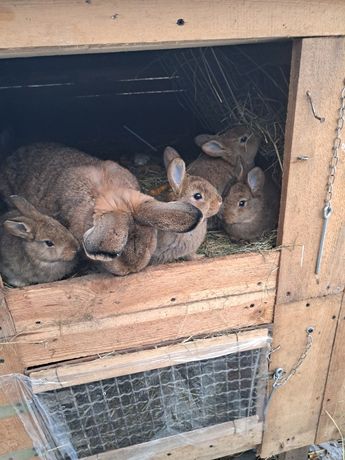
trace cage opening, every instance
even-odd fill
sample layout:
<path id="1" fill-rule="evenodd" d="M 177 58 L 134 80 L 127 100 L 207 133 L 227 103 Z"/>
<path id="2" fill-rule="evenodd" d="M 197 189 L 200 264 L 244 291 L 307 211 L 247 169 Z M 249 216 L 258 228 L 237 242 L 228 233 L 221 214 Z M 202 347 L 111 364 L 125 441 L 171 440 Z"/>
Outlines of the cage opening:
<path id="1" fill-rule="evenodd" d="M 0 120 L 0 161 L 20 145 L 41 141 L 58 142 L 77 148 L 100 158 L 118 161 L 138 177 L 144 192 L 149 192 L 167 182 L 162 156 L 163 148 L 169 144 L 176 148 L 188 164 L 201 153 L 192 139 L 202 132 L 217 133 L 239 124 L 249 125 L 263 137 L 255 163 L 272 175 L 276 183 L 280 185 L 283 156 L 284 136 L 291 54 L 291 42 L 284 41 L 261 44 L 91 55 L 61 56 L 4 60 L 0 61 L 0 98 L 3 110 Z M 208 257 L 271 249 L 276 243 L 276 230 L 263 235 L 257 242 L 248 244 L 233 244 L 222 230 L 211 230 L 199 252 Z"/>

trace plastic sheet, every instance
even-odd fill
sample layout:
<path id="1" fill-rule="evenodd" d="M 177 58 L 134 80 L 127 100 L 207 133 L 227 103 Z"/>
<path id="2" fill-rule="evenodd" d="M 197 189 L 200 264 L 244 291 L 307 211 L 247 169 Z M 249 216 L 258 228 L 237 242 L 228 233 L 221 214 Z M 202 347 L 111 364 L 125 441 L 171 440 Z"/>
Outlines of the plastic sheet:
<path id="1" fill-rule="evenodd" d="M 56 379 L 36 379 L 15 374 L 0 377 L 0 387 L 15 408 L 33 442 L 40 458 L 56 460 L 84 458 L 131 447 L 146 442 L 145 454 L 132 452 L 122 458 L 147 459 L 160 444 L 152 443 L 147 447 L 149 441 L 179 436 L 179 443 L 192 442 L 189 434 L 197 430 L 215 426 L 229 422 L 262 417 L 267 381 L 267 356 L 270 346 L 270 338 L 264 334 L 256 337 L 225 341 L 220 338 L 206 339 L 175 346 L 163 347 L 150 357 L 150 351 L 137 352 L 137 357 L 144 355 L 140 365 L 147 369 L 136 372 L 137 367 L 132 364 L 133 372 L 128 374 L 124 363 L 132 359 L 132 353 L 108 359 L 109 366 L 103 361 L 102 366 L 107 368 L 107 378 L 99 378 L 97 368 L 99 362 L 87 363 L 85 374 L 77 375 L 77 384 L 73 384 L 73 378 L 68 381 L 60 380 L 56 371 Z"/>

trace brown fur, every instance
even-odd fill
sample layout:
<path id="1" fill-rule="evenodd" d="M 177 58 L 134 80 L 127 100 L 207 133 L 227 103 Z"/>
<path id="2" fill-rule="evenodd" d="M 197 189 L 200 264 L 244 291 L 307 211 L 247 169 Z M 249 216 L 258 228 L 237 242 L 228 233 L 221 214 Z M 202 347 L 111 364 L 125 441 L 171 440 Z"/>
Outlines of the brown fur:
<path id="1" fill-rule="evenodd" d="M 200 220 L 200 212 L 190 204 L 159 203 L 151 197 L 140 193 L 137 179 L 127 170 L 113 161 L 101 161 L 75 149 L 56 144 L 34 144 L 17 150 L 7 161 L 0 179 L 0 191 L 5 197 L 12 193 L 22 194 L 30 199 L 34 204 L 60 220 L 73 234 L 83 246 L 88 257 L 94 260 L 103 262 L 108 270 L 120 275 L 127 271 L 137 271 L 143 267 L 143 255 L 147 249 L 156 245 L 151 242 L 156 238 L 156 229 L 184 232 L 193 229 Z M 117 268 L 122 260 L 123 265 L 130 261 L 128 268 L 123 268 L 117 273 Z M 121 255 L 121 259 L 115 260 Z"/>
<path id="2" fill-rule="evenodd" d="M 51 282 L 62 278 L 70 273 L 76 264 L 77 260 L 78 242 L 69 231 L 54 219 L 40 213 L 21 197 L 13 197 L 12 202 L 19 208 L 3 215 L 0 220 L 0 271 L 5 280 L 13 286 L 24 286 L 29 284 Z M 54 246 L 48 247 L 45 241 L 51 241 Z"/>
<path id="3" fill-rule="evenodd" d="M 231 129 L 220 135 L 200 135 L 195 138 L 195 142 L 201 148 L 203 153 L 193 162 L 188 167 L 188 173 L 205 178 L 214 186 L 220 194 L 223 194 L 225 188 L 230 181 L 235 182 L 235 176 L 234 172 L 239 157 L 247 172 L 254 166 L 254 159 L 259 148 L 260 140 L 250 129 L 244 126 L 239 126 Z M 241 142 L 245 135 L 247 138 L 246 142 Z"/>
<path id="4" fill-rule="evenodd" d="M 170 147 L 167 147 L 164 153 L 164 160 L 167 170 L 168 180 L 173 191 L 170 195 L 168 199 L 177 200 L 182 203 L 189 203 L 196 207 L 201 211 L 203 218 L 196 228 L 188 233 L 180 234 L 173 232 L 164 232 L 158 231 L 157 248 L 153 255 L 151 263 L 156 264 L 175 260 L 181 257 L 185 257 L 192 259 L 196 257 L 196 251 L 203 242 L 205 238 L 207 229 L 207 218 L 214 216 L 218 211 L 222 201 L 220 196 L 212 185 L 206 180 L 202 178 L 194 176 L 189 176 L 185 171 L 185 164 L 176 151 Z M 194 196 L 199 193 L 203 197 L 199 201 Z"/>
<path id="5" fill-rule="evenodd" d="M 263 233 L 274 229 L 277 225 L 279 206 L 279 193 L 273 181 L 266 177 L 261 169 L 256 167 L 251 170 L 246 177 L 231 187 L 224 199 L 220 214 L 221 221 L 224 228 L 232 240 L 241 240 L 252 241 L 261 237 Z M 250 175 L 255 176 L 255 181 L 250 182 Z M 240 202 L 246 202 L 244 207 L 239 206 Z"/>

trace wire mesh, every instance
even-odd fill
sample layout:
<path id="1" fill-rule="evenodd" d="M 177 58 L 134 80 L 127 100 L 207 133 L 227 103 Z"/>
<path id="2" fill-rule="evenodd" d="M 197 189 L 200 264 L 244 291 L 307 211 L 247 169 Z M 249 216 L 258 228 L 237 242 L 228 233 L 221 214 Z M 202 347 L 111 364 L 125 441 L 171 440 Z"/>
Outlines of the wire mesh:
<path id="1" fill-rule="evenodd" d="M 46 392 L 39 394 L 36 403 L 40 404 L 58 429 L 61 439 L 69 439 L 79 458 L 181 433 L 258 414 L 259 400 L 263 398 L 264 387 L 262 383 L 267 377 L 263 371 L 263 364 L 266 360 L 266 348 L 260 348 L 229 354 L 224 356 L 181 364 L 118 377 Z"/>

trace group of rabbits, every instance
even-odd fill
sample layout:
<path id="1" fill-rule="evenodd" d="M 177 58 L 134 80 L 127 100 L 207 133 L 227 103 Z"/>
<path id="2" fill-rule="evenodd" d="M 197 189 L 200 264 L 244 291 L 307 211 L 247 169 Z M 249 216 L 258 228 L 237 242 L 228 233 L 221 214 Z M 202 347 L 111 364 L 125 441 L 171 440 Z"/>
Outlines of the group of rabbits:
<path id="1" fill-rule="evenodd" d="M 8 157 L 2 166 L 0 174 L 0 195 L 11 209 L 0 218 L 0 273 L 9 284 L 19 287 L 29 284 L 55 281 L 70 274 L 79 260 L 87 259 L 114 275 L 124 275 L 140 271 L 148 265 L 169 262 L 182 257 L 193 259 L 205 238 L 208 225 L 220 224 L 233 240 L 253 240 L 276 225 L 278 210 L 277 192 L 272 182 L 254 162 L 261 139 L 248 128 L 237 126 L 220 135 L 200 135 L 194 140 L 201 150 L 200 156 L 187 167 L 177 151 L 170 147 L 164 150 L 164 159 L 170 190 L 163 201 L 142 193 L 136 178 L 129 170 L 112 161 L 104 161 L 72 148 L 52 143 L 39 143 L 21 147 Z"/>

